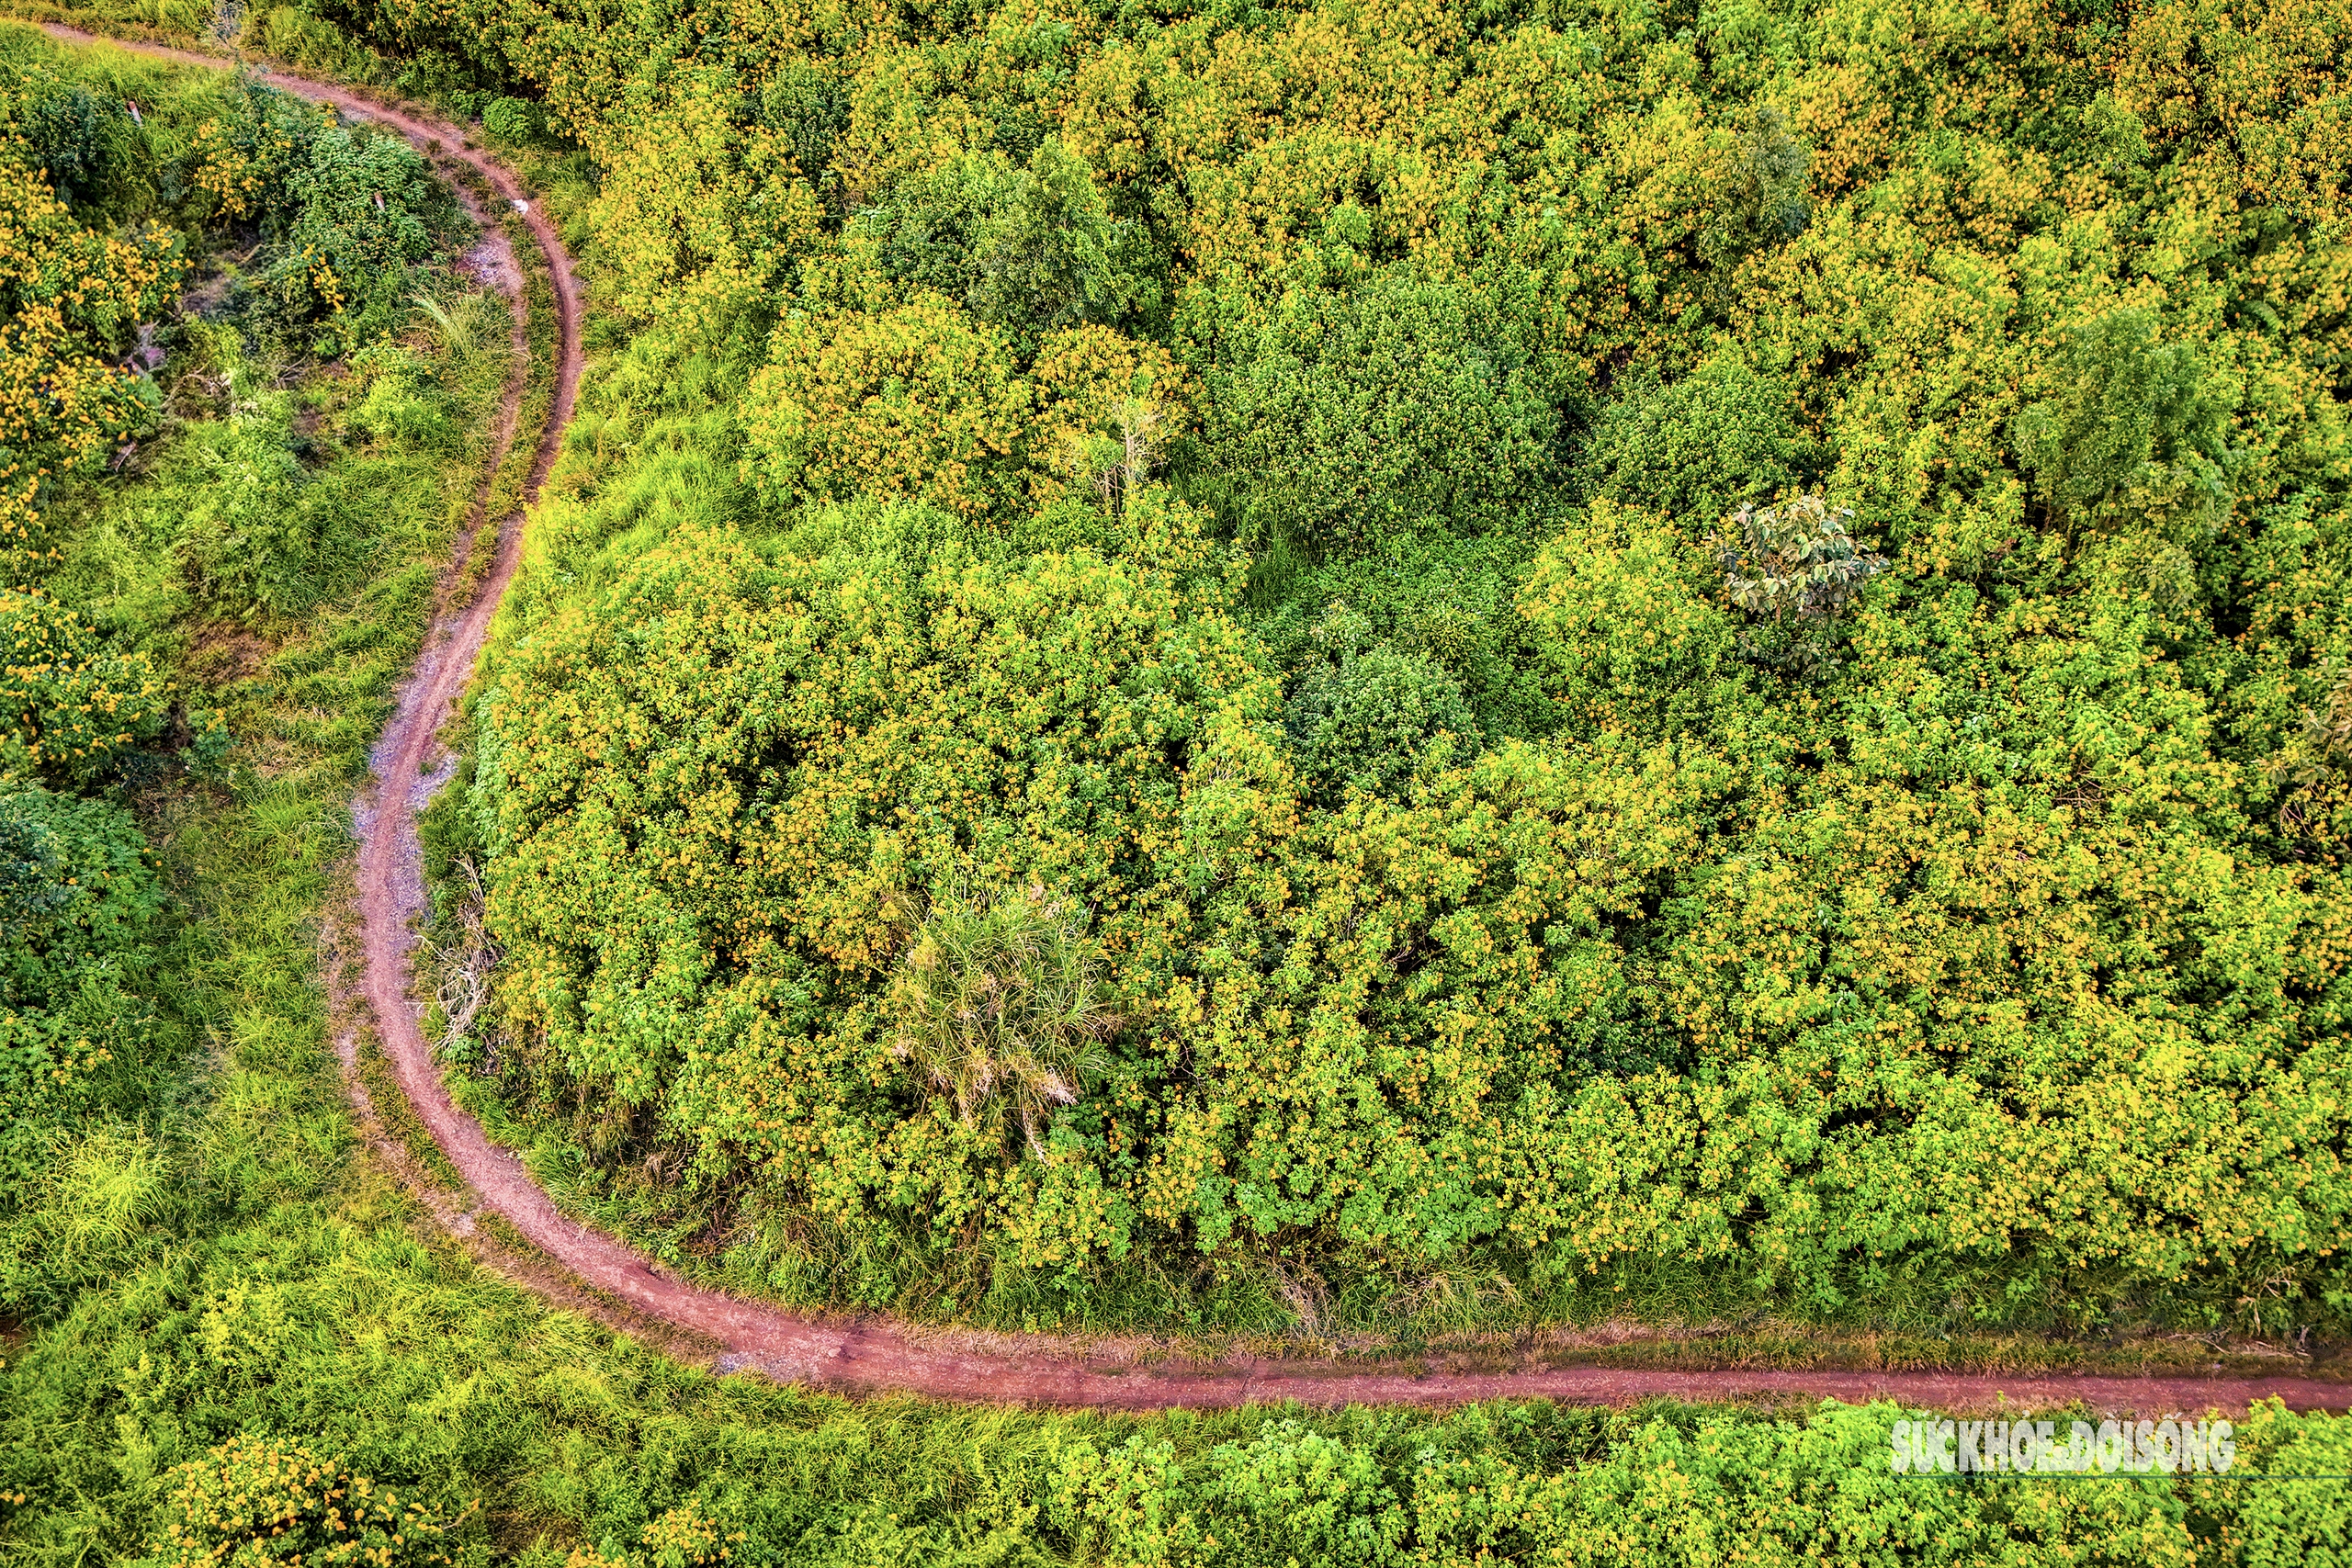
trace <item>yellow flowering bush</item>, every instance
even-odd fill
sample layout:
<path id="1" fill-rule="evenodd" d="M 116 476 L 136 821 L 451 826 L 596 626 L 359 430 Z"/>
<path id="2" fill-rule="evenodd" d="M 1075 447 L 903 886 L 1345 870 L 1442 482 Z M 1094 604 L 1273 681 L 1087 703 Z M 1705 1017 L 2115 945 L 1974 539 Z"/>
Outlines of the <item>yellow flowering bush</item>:
<path id="1" fill-rule="evenodd" d="M 1017 495 L 1014 456 L 1031 396 L 1001 334 L 944 299 L 932 295 L 876 315 L 855 312 L 790 318 L 778 329 L 770 367 L 755 376 L 744 400 L 749 477 L 766 490 L 791 499 L 842 500 L 863 494 L 926 502 L 968 518 L 983 515 Z"/>
<path id="2" fill-rule="evenodd" d="M 240 1435 L 176 1470 L 157 1561 L 170 1568 L 241 1568 L 244 1564 L 283 1563 L 309 1568 L 413 1568 L 451 1562 L 449 1534 L 471 1511 L 470 1506 L 455 1519 L 439 1518 L 417 1504 L 346 1470 L 338 1460 L 321 1460 L 303 1446 Z"/>
<path id="3" fill-rule="evenodd" d="M 43 174 L 28 165 L 22 143 L 0 138 L 0 554 L 14 575 L 49 553 L 39 518 L 45 493 L 69 472 L 93 470 L 111 457 L 142 411 L 136 377 L 110 361 L 136 322 L 155 317 L 173 296 L 186 266 L 177 235 L 157 224 L 141 224 L 111 236 L 85 227 L 57 197 Z"/>
<path id="4" fill-rule="evenodd" d="M 18 782 L 44 778 L 83 781 L 98 773 L 125 749 L 158 734 L 167 716 L 172 689 L 145 654 L 112 650 L 88 624 L 38 589 L 0 589 L 0 779 Z"/>

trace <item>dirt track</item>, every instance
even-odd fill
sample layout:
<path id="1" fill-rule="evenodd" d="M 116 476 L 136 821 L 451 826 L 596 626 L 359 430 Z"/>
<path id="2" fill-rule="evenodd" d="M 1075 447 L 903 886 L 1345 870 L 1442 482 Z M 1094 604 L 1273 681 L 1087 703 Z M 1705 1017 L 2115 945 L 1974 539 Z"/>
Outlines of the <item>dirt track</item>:
<path id="1" fill-rule="evenodd" d="M 360 838 L 357 874 L 366 993 L 406 1100 L 480 1202 L 580 1280 L 643 1315 L 723 1348 L 715 1366 L 852 1391 L 899 1391 L 948 1399 L 1110 1408 L 1217 1407 L 1253 1402 L 1452 1404 L 1486 1398 L 1546 1396 L 1570 1403 L 1625 1404 L 1647 1398 L 1864 1401 L 1883 1397 L 1939 1409 L 2086 1405 L 2102 1412 L 2168 1413 L 2238 1408 L 2275 1394 L 2300 1410 L 2352 1407 L 2352 1386 L 2303 1378 L 2157 1378 L 1807 1371 L 1672 1371 L 1571 1367 L 1487 1372 L 1388 1371 L 1297 1359 L 1125 1365 L 1086 1359 L 1068 1343 L 1048 1337 L 978 1342 L 965 1349 L 919 1342 L 888 1325 L 816 1322 L 664 1275 L 624 1245 L 564 1215 L 513 1154 L 490 1143 L 479 1123 L 454 1105 L 436 1070 L 408 990 L 413 920 L 425 904 L 414 816 L 440 780 L 427 773 L 440 730 L 470 675 L 496 607 L 519 562 L 524 514 L 499 517 L 496 562 L 465 602 L 442 615 L 401 691 L 396 713 L 374 753 L 376 784 L 354 810 Z M 273 71 L 262 73 L 268 84 L 393 128 L 437 162 L 463 161 L 511 203 L 528 199 L 517 178 L 449 124 L 383 106 L 348 88 Z M 571 411 L 582 364 L 577 289 L 571 259 L 553 224 L 534 202 L 524 214 L 553 278 L 561 344 L 553 405 L 522 498 L 526 507 L 548 472 Z M 120 43 L 51 24 L 50 33 L 73 43 L 107 42 L 145 55 L 217 68 L 223 59 L 154 45 Z M 485 466 L 484 495 L 512 441 L 524 376 L 519 355 L 494 452 Z M 462 594 L 470 529 L 450 565 L 447 592 Z M 519 346 L 526 301 L 512 293 Z"/>

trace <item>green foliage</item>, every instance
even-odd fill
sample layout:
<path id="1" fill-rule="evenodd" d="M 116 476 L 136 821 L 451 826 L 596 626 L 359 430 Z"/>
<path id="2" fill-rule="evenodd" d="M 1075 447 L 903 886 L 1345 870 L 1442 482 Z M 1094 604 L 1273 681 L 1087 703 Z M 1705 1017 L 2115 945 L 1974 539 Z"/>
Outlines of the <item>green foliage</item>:
<path id="1" fill-rule="evenodd" d="M 60 198 L 71 204 L 91 202 L 122 178 L 121 166 L 130 154 L 132 122 L 124 107 L 94 93 L 79 83 L 20 81 L 16 102 L 17 132 Z"/>
<path id="2" fill-rule="evenodd" d="M 1597 500 L 1586 515 L 1546 544 L 1522 586 L 1519 608 L 1534 629 L 1552 696 L 1562 709 L 1571 734 L 1626 734 L 1650 744 L 1712 729 L 1714 709 L 1731 696 L 1726 677 L 1737 629 L 1716 598 L 1720 563 L 1706 559 L 1688 535 L 1650 514 Z"/>
<path id="3" fill-rule="evenodd" d="M 402 1506 L 396 1493 L 347 1472 L 339 1460 L 322 1461 L 300 1445 L 283 1446 L 265 1438 L 233 1438 L 175 1471 L 164 1533 L 154 1560 L 168 1568 L 209 1568 L 214 1564 L 305 1563 L 328 1568 L 402 1568 L 453 1561 L 440 1545 L 448 1527 L 414 1503 Z"/>
<path id="4" fill-rule="evenodd" d="M 794 501 L 849 500 L 860 493 L 918 500 L 974 518 L 1008 505 L 1018 492 L 1021 468 L 1015 457 L 1030 389 L 1016 376 L 1009 346 L 996 331 L 933 294 L 886 313 L 790 318 L 779 327 L 771 352 L 772 366 L 754 381 L 748 409 L 746 474 L 768 492 Z"/>
<path id="5" fill-rule="evenodd" d="M 261 392 L 247 412 L 197 424 L 173 450 L 158 472 L 184 508 L 178 516 L 154 518 L 177 555 L 187 587 L 198 601 L 220 615 L 241 617 L 298 615 L 349 587 L 364 569 L 376 532 L 376 519 L 354 514 L 347 499 L 311 484 L 292 449 L 292 400 L 284 392 Z M 444 428 L 437 410 L 398 377 L 379 375 L 355 412 L 355 423 L 380 436 L 429 446 Z M 241 365 L 230 372 L 232 381 L 243 382 L 253 372 Z"/>
<path id="6" fill-rule="evenodd" d="M 187 217 L 198 222 L 243 220 L 283 221 L 288 182 L 322 130 L 322 112 L 289 95 L 269 91 L 255 79 L 240 74 L 205 108 L 211 110 L 194 128 L 188 142 Z"/>
<path id="7" fill-rule="evenodd" d="M 1582 461 L 1587 495 L 1668 515 L 1694 529 L 1713 525 L 1745 504 L 1763 502 L 1795 483 L 1805 455 L 1793 423 L 1793 401 L 1781 386 L 1737 360 L 1716 357 L 1669 384 L 1643 378 L 1623 388 L 1597 414 Z"/>
<path id="8" fill-rule="evenodd" d="M 267 275 L 268 284 L 292 320 L 324 323 L 323 349 L 347 353 L 381 333 L 402 315 L 415 287 L 415 268 L 437 250 L 435 230 L 448 226 L 447 197 L 434 187 L 421 155 L 397 136 L 334 127 L 311 137 L 306 155 L 291 159 L 281 197 L 271 204 L 278 227 L 279 259 Z"/>
<path id="9" fill-rule="evenodd" d="M 145 654 L 111 648 L 86 621 L 38 588 L 0 590 L 0 646 L 6 646 L 7 662 L 0 668 L 0 778 L 85 783 L 102 775 L 133 746 L 158 735 L 167 715 L 170 689 Z"/>
<path id="10" fill-rule="evenodd" d="M 2098 526 L 2117 517 L 2139 518 L 2196 536 L 2212 529 L 2226 513 L 2231 497 L 2227 440 L 2229 398 L 2215 389 L 2193 343 L 2160 344 L 2157 323 L 2147 310 L 2126 309 L 2092 318 L 2072 332 L 2049 379 L 2050 391 L 2021 409 L 2013 425 L 2021 460 L 2036 479 L 2052 516 L 2070 526 Z"/>
<path id="11" fill-rule="evenodd" d="M 2245 1487 L 2198 1484 L 2194 1502 L 2160 1485 L 2079 1485 L 2028 1481 L 1996 1487 L 1925 1483 L 1891 1475 L 1884 1458 L 1891 1409 L 1824 1406 L 1802 1425 L 1711 1417 L 1686 1423 L 1653 1414 L 1619 1417 L 1604 1451 L 1560 1471 L 1515 1451 L 1507 1420 L 1469 1440 L 1471 1421 L 1439 1423 L 1409 1456 L 1290 1420 L 1261 1422 L 1256 1434 L 1190 1449 L 1140 1434 L 1117 1446 L 1084 1440 L 1062 1447 L 1050 1520 L 1079 1545 L 1078 1560 L 1136 1563 L 1468 1563 L 1499 1559 L 1633 1563 L 1729 1556 L 1772 1564 L 1820 1560 L 1978 1562 L 2058 1541 L 2080 1541 L 2090 1561 L 2199 1562 L 2221 1517 L 2238 1517 Z M 2270 1562 L 2324 1530 L 2332 1510 L 2313 1493 L 2286 1505 Z M 2274 1443 L 2289 1422 L 2274 1411 L 2249 1425 Z"/>
<path id="12" fill-rule="evenodd" d="M 994 153 L 973 153 L 902 183 L 885 202 L 858 214 L 852 230 L 870 263 L 909 291 L 928 290 L 965 303 L 978 316 L 1002 328 L 1028 356 L 1046 333 L 1085 323 L 1109 324 L 1158 305 L 1159 293 L 1148 239 L 1139 223 L 1112 216 L 1088 166 L 1056 139 L 1046 138 L 1019 168 Z M 768 89 L 790 118 L 796 144 L 831 136 L 820 91 L 805 80 L 786 75 Z"/>
<path id="13" fill-rule="evenodd" d="M 89 1194 L 109 1187 L 89 1173 L 102 1168 L 118 1170 L 117 1197 L 97 1204 L 101 1230 L 141 1214 L 121 1205 L 160 1179 L 146 1150 L 104 1133 L 73 1143 L 65 1133 L 96 1117 L 134 1111 L 141 1080 L 169 1063 L 174 1040 L 153 997 L 164 897 L 142 836 L 121 807 L 32 788 L 0 796 L 0 1214 L 16 1208 L 50 1183 L 62 1184 L 64 1236 L 44 1236 L 10 1229 L 0 1261 L 0 1305 L 53 1304 L 59 1285 L 77 1283 L 82 1263 L 106 1251 L 84 1247 L 75 1233 L 92 1224 Z"/>
<path id="14" fill-rule="evenodd" d="M 805 60 L 791 58 L 781 62 L 775 74 L 761 88 L 760 113 L 766 123 L 786 137 L 803 176 L 815 181 L 828 175 L 832 146 L 848 123 L 848 96 L 834 79 Z"/>
<path id="15" fill-rule="evenodd" d="M 2352 1501 L 2334 1477 L 2352 1472 L 2352 1434 L 2324 1417 L 2294 1415 L 2274 1402 L 2254 1407 L 2238 1440 L 2256 1453 L 2259 1469 L 2282 1479 L 2245 1486 L 2252 1495 L 2237 1509 L 2237 1560 L 2251 1568 L 2287 1568 L 2288 1564 L 2340 1562 L 2352 1529 Z"/>
<path id="16" fill-rule="evenodd" d="M 435 368 L 405 345 L 387 343 L 374 345 L 355 356 L 351 368 L 367 388 L 351 411 L 351 424 L 389 450 L 446 451 L 461 433 L 450 415 L 449 399 Z M 428 295 L 419 294 L 413 302 L 433 327 L 450 360 L 463 360 L 478 353 L 479 313 L 462 303 L 453 311 Z"/>
<path id="17" fill-rule="evenodd" d="M 1283 716 L 1305 774 L 1335 800 L 1350 788 L 1397 797 L 1405 794 L 1429 747 L 1445 735 L 1460 747 L 1474 750 L 1483 737 L 1457 682 L 1427 658 L 1371 639 L 1368 620 L 1337 604 L 1314 631 L 1318 654 L 1295 675 Z"/>
<path id="18" fill-rule="evenodd" d="M 1149 255 L 1139 224 L 1111 218 L 1086 164 L 1050 137 L 1039 145 L 1022 173 L 1010 181 L 1001 206 L 979 228 L 969 249 L 976 274 L 967 298 L 981 317 L 1007 324 L 1025 342 L 1057 329 L 1088 322 L 1107 323 L 1158 303 L 1159 288 L 1148 275 Z"/>
<path id="19" fill-rule="evenodd" d="M 482 107 L 480 118 L 485 133 L 494 141 L 507 147 L 522 147 L 535 140 L 541 132 L 541 120 L 534 106 L 526 100 L 503 96 L 493 99 Z"/>
<path id="20" fill-rule="evenodd" d="M 1013 169 L 1002 157 L 976 152 L 905 179 L 876 203 L 857 212 L 844 235 L 873 266 L 906 292 L 927 291 L 963 303 L 977 282 L 974 258 L 983 229 L 1008 205 Z M 830 116 L 819 119 L 828 147 L 831 141 Z"/>
<path id="21" fill-rule="evenodd" d="M 1782 112 L 1769 106 L 1757 109 L 1752 123 L 1736 148 L 1724 203 L 1702 242 L 1702 254 L 1717 267 L 1735 264 L 1749 251 L 1801 234 L 1809 219 L 1808 178 L 1812 163 L 1811 151 L 1797 140 Z"/>
<path id="22" fill-rule="evenodd" d="M 1208 378 L 1207 457 L 1254 538 L 1291 537 L 1316 550 L 1358 548 L 1426 520 L 1441 520 L 1468 534 L 1495 528 L 1538 495 L 1553 472 L 1558 417 L 1520 297 L 1421 278 L 1397 268 L 1345 293 L 1297 288 L 1226 328 Z"/>
<path id="23" fill-rule="evenodd" d="M 120 1281 L 124 1269 L 168 1256 L 174 1221 L 188 1211 L 185 1169 L 173 1162 L 158 1138 L 120 1121 L 87 1116 L 89 1094 L 8 1106 L 17 1117 L 9 1127 L 5 1210 L 0 1210 L 0 1303 L 12 1314 L 34 1319 L 58 1316 L 90 1291 Z M 59 1081 L 96 1077 L 111 1063 L 86 1051 L 80 1061 L 66 1055 L 50 1066 Z M 124 1021 L 134 1026 L 147 1021 L 132 1014 Z"/>
<path id="24" fill-rule="evenodd" d="M 1476 730 L 1489 739 L 1547 733 L 1559 716 L 1540 682 L 1542 658 L 1515 602 L 1532 551 L 1527 541 L 1510 536 L 1463 538 L 1434 529 L 1393 535 L 1370 552 L 1330 558 L 1283 577 L 1260 562 L 1253 584 L 1254 618 L 1275 662 L 1294 683 L 1329 660 L 1330 651 L 1317 649 L 1316 627 L 1331 604 L 1344 604 L 1367 624 L 1369 638 L 1425 661 L 1455 682 L 1476 720 Z"/>
<path id="25" fill-rule="evenodd" d="M 2311 839 L 2340 857 L 2352 827 L 2352 677 L 2332 660 L 2324 671 L 2332 677 L 2320 709 L 2306 710 L 2301 730 L 2270 765 L 2271 777 L 2285 790 L 2278 815 L 2287 830 Z"/>
<path id="26" fill-rule="evenodd" d="M 418 270 L 458 223 L 452 200 L 429 177 L 423 157 L 400 138 L 363 125 L 347 126 L 297 98 L 242 77 L 185 107 L 194 124 L 176 149 L 165 185 L 177 189 L 176 216 L 195 229 L 237 221 L 257 223 L 267 243 L 253 267 L 285 326 L 303 333 L 303 344 L 324 355 L 350 353 L 398 324 L 418 283 Z"/>
<path id="27" fill-rule="evenodd" d="M 0 993 L 12 1010 L 45 1010 L 70 997 L 85 973 L 108 974 L 140 963 L 162 897 L 140 830 L 123 809 L 104 802 L 57 795 L 37 787 L 0 797 L 0 941 L 6 942 L 5 971 L 0 971 Z"/>
<path id="28" fill-rule="evenodd" d="M 1100 954 L 1089 942 L 1079 912 L 1035 883 L 988 899 L 954 892 L 936 899 L 910 940 L 882 1006 L 892 1052 L 908 1062 L 930 1086 L 952 1098 L 956 1112 L 968 1127 L 992 1100 L 1009 1101 L 1032 1151 L 1041 1150 L 1043 1123 L 1055 1109 L 1074 1105 L 1086 1083 L 1105 1064 L 1100 1043 L 1118 1023 L 1100 998 Z"/>

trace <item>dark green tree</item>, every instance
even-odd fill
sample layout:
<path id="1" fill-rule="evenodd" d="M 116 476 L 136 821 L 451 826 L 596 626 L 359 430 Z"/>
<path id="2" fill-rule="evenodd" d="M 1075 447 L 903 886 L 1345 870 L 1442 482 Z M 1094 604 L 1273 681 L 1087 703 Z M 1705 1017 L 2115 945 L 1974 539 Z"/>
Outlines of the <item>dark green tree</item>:
<path id="1" fill-rule="evenodd" d="M 1478 723 L 1455 677 L 1430 659 L 1385 641 L 1371 642 L 1368 620 L 1344 605 L 1335 604 L 1315 631 L 1319 654 L 1295 677 L 1284 710 L 1285 725 L 1305 773 L 1327 799 L 1337 800 L 1351 788 L 1401 798 L 1433 742 L 1449 734 L 1473 754 L 1484 741 Z"/>
<path id="2" fill-rule="evenodd" d="M 1112 323 L 1132 311 L 1156 306 L 1160 289 L 1151 274 L 1149 249 L 1141 225 L 1112 217 L 1086 164 L 1048 137 L 1008 185 L 1004 204 L 980 227 L 973 257 L 977 274 L 967 299 L 977 314 L 1005 325 L 1021 341 L 1080 322 Z"/>
<path id="3" fill-rule="evenodd" d="M 2155 316 L 2144 310 L 2121 308 L 2074 326 L 2039 395 L 2020 411 L 2010 426 L 2018 453 L 2052 521 L 2070 532 L 2087 527 L 2111 533 L 2149 526 L 2185 544 L 2207 534 L 2228 511 L 2233 467 L 2227 441 L 2230 400 L 2191 341 L 2164 341 Z"/>
<path id="4" fill-rule="evenodd" d="M 1718 355 L 1676 381 L 1663 382 L 1649 375 L 1632 380 L 1595 418 L 1582 466 L 1584 493 L 1687 521 L 1703 531 L 1747 502 L 1760 503 L 1798 482 L 1806 455 L 1797 428 L 1793 402 L 1781 384 L 1735 357 Z"/>
<path id="5" fill-rule="evenodd" d="M 999 153 L 973 153 L 949 163 L 901 186 L 883 203 L 859 215 L 854 230 L 881 270 L 910 291 L 927 289 L 964 301 L 976 314 L 1004 328 L 1026 357 L 1047 332 L 1085 322 L 1110 323 L 1157 304 L 1161 295 L 1148 239 L 1141 224 L 1112 216 L 1088 166 L 1052 137 L 1039 144 L 1024 167 L 1013 167 Z"/>
<path id="6" fill-rule="evenodd" d="M 1231 332 L 1209 376 L 1212 402 L 1205 436 L 1210 461 L 1248 533 L 1261 539 L 1286 536 L 1311 549 L 1356 548 L 1423 521 L 1441 520 L 1464 532 L 1490 531 L 1544 491 L 1554 475 L 1559 419 L 1548 368 L 1539 353 L 1528 301 L 1461 283 L 1430 281 L 1399 267 L 1346 293 L 1295 288 Z"/>

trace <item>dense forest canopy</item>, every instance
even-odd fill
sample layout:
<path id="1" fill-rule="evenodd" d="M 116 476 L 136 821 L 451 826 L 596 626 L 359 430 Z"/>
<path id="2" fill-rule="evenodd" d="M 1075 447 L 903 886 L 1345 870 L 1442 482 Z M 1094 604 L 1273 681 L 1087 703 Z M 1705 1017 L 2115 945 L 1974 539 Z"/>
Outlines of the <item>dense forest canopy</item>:
<path id="1" fill-rule="evenodd" d="M 516 1115 L 566 1127 L 589 1176 L 747 1282 L 868 1303 L 1023 1280 L 1079 1303 L 1132 1267 L 1401 1281 L 1460 1266 L 1540 1293 L 1677 1271 L 1701 1294 L 1922 1319 L 2335 1318 L 2343 1287 L 2347 776 L 2343 18 L 2326 6 L 1838 5 L 1814 6 L 1037 6 L 357 7 L 322 13 L 452 91 L 508 94 L 594 160 L 597 286 L 634 329 L 593 388 L 569 471 L 488 674 L 466 807 L 438 831 L 484 873 L 497 995 L 456 1051 L 499 1075 Z M 952 1043 L 922 1021 L 945 992 L 994 998 Z M 998 936 L 942 960 L 944 928 L 993 908 Z"/>

